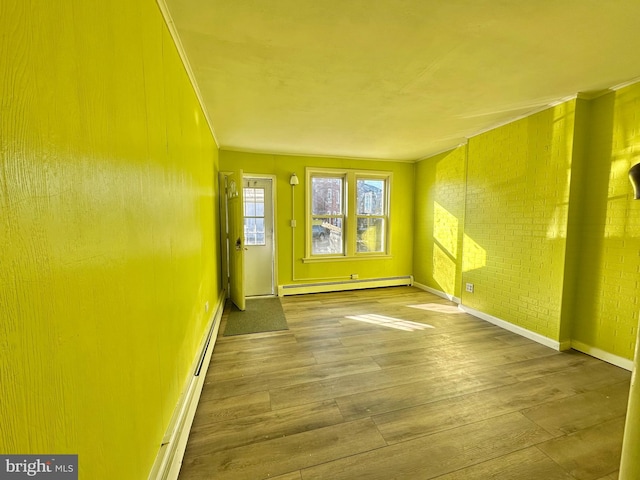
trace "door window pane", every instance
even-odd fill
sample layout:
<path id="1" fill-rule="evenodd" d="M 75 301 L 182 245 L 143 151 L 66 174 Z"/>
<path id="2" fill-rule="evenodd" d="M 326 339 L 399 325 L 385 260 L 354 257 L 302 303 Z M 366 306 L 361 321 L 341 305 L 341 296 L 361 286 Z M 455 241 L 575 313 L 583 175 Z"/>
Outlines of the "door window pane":
<path id="1" fill-rule="evenodd" d="M 246 187 L 244 190 L 244 227 L 245 245 L 266 245 L 264 215 L 264 200 L 265 188 L 250 188 Z"/>

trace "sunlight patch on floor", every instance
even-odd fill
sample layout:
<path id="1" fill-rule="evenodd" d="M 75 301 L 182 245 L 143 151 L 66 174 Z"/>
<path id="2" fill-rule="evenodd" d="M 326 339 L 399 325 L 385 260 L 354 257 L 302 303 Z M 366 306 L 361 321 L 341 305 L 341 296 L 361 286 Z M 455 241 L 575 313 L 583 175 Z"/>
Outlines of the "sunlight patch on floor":
<path id="1" fill-rule="evenodd" d="M 429 329 L 434 327 L 430 325 L 385 316 L 373 314 L 365 314 L 367 315 L 347 316 L 345 318 L 359 321 L 397 329 L 407 331 L 412 331 Z"/>
<path id="2" fill-rule="evenodd" d="M 434 303 L 430 303 L 426 304 L 406 305 L 411 308 L 413 308 L 441 313 L 454 314 L 460 314 L 465 313 L 456 306 L 452 305 L 446 305 Z"/>

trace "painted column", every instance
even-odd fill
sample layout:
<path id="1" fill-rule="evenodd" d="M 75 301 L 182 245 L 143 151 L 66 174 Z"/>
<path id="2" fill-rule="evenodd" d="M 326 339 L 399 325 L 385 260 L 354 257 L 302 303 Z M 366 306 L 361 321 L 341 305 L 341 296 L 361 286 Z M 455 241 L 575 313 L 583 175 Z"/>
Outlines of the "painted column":
<path id="1" fill-rule="evenodd" d="M 640 361 L 639 357 L 640 347 L 640 325 L 637 332 L 633 369 L 623 441 L 622 453 L 619 477 L 620 480 L 635 480 L 640 479 L 640 386 L 638 383 L 638 369 Z M 640 199 L 640 163 L 632 166 L 629 172 L 629 176 L 634 192 L 634 199 Z"/>
<path id="2" fill-rule="evenodd" d="M 640 361 L 639 356 L 640 348 L 640 328 L 639 328 L 636 343 L 633 370 L 627 411 L 622 450 L 622 454 L 619 477 L 620 480 L 635 480 L 640 479 L 640 385 L 638 382 L 638 369 Z"/>

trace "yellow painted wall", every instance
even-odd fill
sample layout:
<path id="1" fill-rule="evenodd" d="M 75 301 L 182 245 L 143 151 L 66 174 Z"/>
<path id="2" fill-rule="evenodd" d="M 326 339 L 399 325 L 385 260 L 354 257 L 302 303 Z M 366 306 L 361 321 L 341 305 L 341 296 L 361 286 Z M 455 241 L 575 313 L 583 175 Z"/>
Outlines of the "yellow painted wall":
<path id="1" fill-rule="evenodd" d="M 571 101 L 469 139 L 468 145 L 420 162 L 417 167 L 416 183 L 424 185 L 423 190 L 416 188 L 416 281 L 451 295 L 459 297 L 464 305 L 555 340 L 560 340 L 561 314 L 564 280 L 568 209 L 570 190 L 575 101 Z M 475 286 L 471 294 L 462 287 L 468 282 Z"/>
<path id="2" fill-rule="evenodd" d="M 388 277 L 410 275 L 412 271 L 413 231 L 413 180 L 414 165 L 410 163 L 295 156 L 290 156 L 259 154 L 221 150 L 220 155 L 220 171 L 226 171 L 241 169 L 246 173 L 275 175 L 277 179 L 276 186 L 277 208 L 276 217 L 276 232 L 278 244 L 278 284 L 283 285 L 321 282 L 324 280 L 349 279 L 351 274 L 358 274 L 360 279 Z M 381 259 L 324 262 L 318 263 L 303 263 L 305 248 L 305 171 L 306 167 L 318 167 L 387 171 L 393 172 L 390 206 L 391 210 L 390 221 L 390 257 Z M 292 172 L 296 172 L 300 182 L 294 189 L 295 215 L 297 223 L 295 230 L 295 250 L 292 251 L 292 228 L 290 224 L 292 208 L 292 194 L 289 180 Z"/>
<path id="3" fill-rule="evenodd" d="M 640 305 L 640 203 L 634 200 L 628 176 L 629 168 L 640 161 L 640 84 L 636 84 L 592 100 L 587 163 L 580 234 L 582 255 L 577 275 L 577 290 L 572 336 L 582 347 L 595 348 L 629 359 L 633 358 Z"/>
<path id="4" fill-rule="evenodd" d="M 633 200 L 627 172 L 632 165 L 640 162 L 640 83 L 591 100 L 581 99 L 573 100 L 471 138 L 467 146 L 419 162 L 416 166 L 414 273 L 417 282 L 461 298 L 462 304 L 578 349 L 601 356 L 602 352 L 624 359 L 633 359 L 640 304 L 640 203 Z M 451 254 L 452 242 L 446 250 L 436 232 L 449 231 L 451 240 L 456 229 L 463 239 L 462 260 Z M 454 271 L 462 270 L 453 287 L 435 277 L 454 278 Z M 466 282 L 475 284 L 473 294 L 463 290 Z"/>
<path id="5" fill-rule="evenodd" d="M 565 256 L 565 248 L 572 154 L 575 101 L 570 101 L 469 139 L 464 242 L 463 283 L 474 283 L 474 293 L 462 292 L 462 300 L 465 305 L 510 322 L 554 340 L 559 340 Z"/>
<path id="6" fill-rule="evenodd" d="M 417 163 L 415 179 L 415 212 L 414 277 L 416 282 L 458 298 L 462 295 L 460 290 L 462 270 L 462 245 L 464 229 L 466 149 L 466 145 Z"/>
<path id="7" fill-rule="evenodd" d="M 575 101 L 569 195 L 568 196 L 568 207 L 566 211 L 566 231 L 565 258 L 563 275 L 562 292 L 561 318 L 558 338 L 562 350 L 570 349 L 573 323 L 576 314 L 575 303 L 578 299 L 577 283 L 578 273 L 584 253 L 581 231 L 584 218 L 583 200 L 587 187 L 585 183 L 591 135 L 591 106 L 589 101 L 579 97 Z"/>
<path id="8" fill-rule="evenodd" d="M 182 389 L 211 313 L 204 313 L 205 301 L 214 307 L 219 298 L 217 203 L 214 179 L 217 174 L 217 148 L 155 1 L 45 2 L 6 0 L 0 3 L 0 339 L 0 453 L 78 453 L 80 479 L 146 479 Z"/>

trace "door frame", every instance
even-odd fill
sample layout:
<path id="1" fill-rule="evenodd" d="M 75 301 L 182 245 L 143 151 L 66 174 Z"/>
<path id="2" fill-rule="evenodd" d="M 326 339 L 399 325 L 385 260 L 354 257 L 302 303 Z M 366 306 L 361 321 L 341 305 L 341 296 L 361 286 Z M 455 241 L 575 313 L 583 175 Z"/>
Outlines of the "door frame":
<path id="1" fill-rule="evenodd" d="M 227 176 L 234 172 L 219 172 L 218 176 L 219 198 L 219 218 L 220 240 L 220 253 L 221 263 L 220 267 L 221 275 L 221 282 L 224 289 L 226 298 L 230 298 L 230 290 L 229 279 L 230 275 L 229 266 L 229 232 L 228 213 Z"/>
<path id="2" fill-rule="evenodd" d="M 278 285 L 278 259 L 277 254 L 278 250 L 277 233 L 277 197 L 276 193 L 277 187 L 277 176 L 272 174 L 256 174 L 247 172 L 243 172 L 243 188 L 245 179 L 267 179 L 271 180 L 272 223 L 273 232 L 272 247 L 272 286 L 270 295 L 263 295 L 256 297 L 250 297 L 250 298 L 273 297 L 277 297 Z"/>
<path id="3" fill-rule="evenodd" d="M 221 259 L 221 263 L 220 267 L 222 284 L 225 290 L 226 298 L 230 298 L 230 289 L 229 280 L 230 276 L 229 265 L 229 225 L 228 218 L 229 214 L 227 188 L 227 176 L 235 172 L 227 171 L 221 171 L 218 176 L 219 190 L 220 245 Z M 269 296 L 277 296 L 278 280 L 278 253 L 277 202 L 277 176 L 270 174 L 256 174 L 243 172 L 243 178 L 266 178 L 271 180 L 272 184 L 271 193 L 273 208 L 273 246 L 272 259 L 273 263 L 272 288 L 273 294 Z"/>

